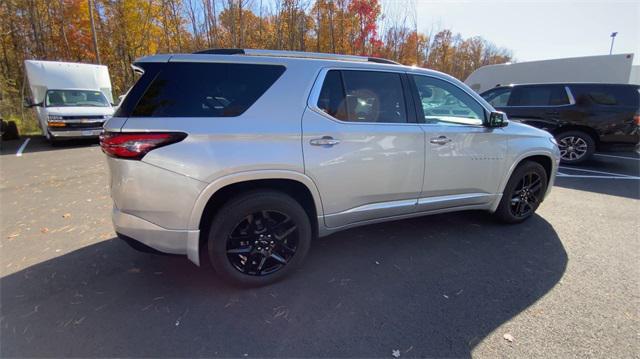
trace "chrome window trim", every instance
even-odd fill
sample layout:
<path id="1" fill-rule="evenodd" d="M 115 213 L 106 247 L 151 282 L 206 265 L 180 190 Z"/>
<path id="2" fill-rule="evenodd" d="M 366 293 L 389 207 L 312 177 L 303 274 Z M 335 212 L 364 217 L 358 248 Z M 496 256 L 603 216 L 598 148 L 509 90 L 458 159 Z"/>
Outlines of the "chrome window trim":
<path id="1" fill-rule="evenodd" d="M 341 124 L 356 125 L 361 125 L 412 126 L 420 125 L 420 123 L 413 123 L 409 122 L 408 114 L 409 106 L 406 102 L 406 93 L 405 96 L 405 105 L 407 108 L 407 115 L 406 122 L 402 123 L 382 122 L 360 122 L 344 121 L 336 118 L 328 114 L 318 107 L 317 104 L 327 73 L 332 70 L 347 71 L 356 71 L 379 72 L 403 74 L 406 74 L 405 69 L 392 69 L 394 68 L 385 69 L 362 67 L 352 67 L 330 66 L 321 68 L 319 73 L 317 76 L 314 84 L 307 101 L 307 107 L 311 110 L 319 114 L 328 119 Z"/>
<path id="2" fill-rule="evenodd" d="M 569 86 L 565 85 L 564 87 L 568 98 L 569 100 L 569 105 L 574 105 L 576 102 L 571 90 L 570 90 Z"/>

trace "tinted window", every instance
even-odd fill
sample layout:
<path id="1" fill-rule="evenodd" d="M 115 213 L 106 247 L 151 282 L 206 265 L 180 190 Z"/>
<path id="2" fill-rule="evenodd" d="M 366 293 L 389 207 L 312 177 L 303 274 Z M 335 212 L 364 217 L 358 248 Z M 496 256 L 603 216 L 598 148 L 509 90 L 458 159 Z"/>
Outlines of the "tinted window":
<path id="1" fill-rule="evenodd" d="M 347 121 L 345 94 L 341 75 L 339 70 L 331 70 L 326 75 L 318 101 L 317 106 L 322 110 L 335 118 L 345 121 Z"/>
<path id="2" fill-rule="evenodd" d="M 482 125 L 484 118 L 484 109 L 479 103 L 463 90 L 456 86 L 448 82 L 431 77 L 425 76 L 413 76 L 419 96 L 424 117 L 426 123 L 437 123 L 459 125 Z"/>
<path id="3" fill-rule="evenodd" d="M 267 65 L 212 63 L 167 63 L 149 86 L 133 111 L 133 117 L 227 117 L 238 116 L 248 109 L 279 77 L 285 70 L 284 66 Z"/>
<path id="4" fill-rule="evenodd" d="M 632 106 L 637 107 L 639 103 L 639 97 L 637 89 L 632 86 L 618 86 L 596 85 L 573 85 L 571 88 L 579 103 L 590 102 L 600 105 L 613 106 Z"/>
<path id="5" fill-rule="evenodd" d="M 402 84 L 400 74 L 383 72 L 369 71 L 341 71 L 346 95 L 347 120 L 355 122 L 371 122 L 402 123 L 407 122 L 406 109 Z"/>
<path id="6" fill-rule="evenodd" d="M 507 106 L 512 90 L 511 88 L 504 88 L 500 89 L 491 90 L 490 92 L 486 92 L 482 94 L 482 97 L 494 107 L 503 107 Z"/>
<path id="7" fill-rule="evenodd" d="M 509 102 L 509 106 L 556 106 L 569 104 L 569 100 L 564 86 L 557 86 L 520 86 L 513 89 Z"/>

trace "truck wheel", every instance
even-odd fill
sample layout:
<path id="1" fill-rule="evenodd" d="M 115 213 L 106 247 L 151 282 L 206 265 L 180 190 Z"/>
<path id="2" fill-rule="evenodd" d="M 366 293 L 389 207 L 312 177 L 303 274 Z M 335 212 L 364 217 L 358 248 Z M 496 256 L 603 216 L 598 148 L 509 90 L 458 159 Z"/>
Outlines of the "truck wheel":
<path id="1" fill-rule="evenodd" d="M 562 132 L 556 136 L 561 155 L 561 163 L 574 165 L 579 164 L 589 159 L 595 151 L 595 140 L 587 133 L 580 131 L 568 131 L 566 132 Z"/>
<path id="2" fill-rule="evenodd" d="M 269 190 L 251 191 L 233 199 L 223 206 L 213 220 L 209 234 L 207 247 L 211 263 L 217 273 L 226 281 L 232 284 L 244 286 L 263 286 L 280 280 L 301 265 L 310 247 L 312 232 L 309 218 L 301 205 L 291 197 L 283 193 Z"/>
<path id="3" fill-rule="evenodd" d="M 4 141 L 10 140 L 14 140 L 19 139 L 19 134 L 17 126 L 15 122 L 16 121 L 8 121 L 2 137 Z"/>
<path id="4" fill-rule="evenodd" d="M 509 180 L 505 188 L 499 205 L 494 215 L 501 221 L 507 223 L 519 223 L 529 218 L 535 213 L 543 198 L 547 188 L 548 180 L 546 171 L 539 163 L 531 161 L 526 161 L 518 166 L 514 171 Z"/>

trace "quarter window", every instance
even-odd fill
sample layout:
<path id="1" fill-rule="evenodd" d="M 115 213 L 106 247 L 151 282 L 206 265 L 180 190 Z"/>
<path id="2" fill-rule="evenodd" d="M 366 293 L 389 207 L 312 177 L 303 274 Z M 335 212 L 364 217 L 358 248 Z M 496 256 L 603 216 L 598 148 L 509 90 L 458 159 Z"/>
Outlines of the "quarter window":
<path id="1" fill-rule="evenodd" d="M 414 75 L 413 77 L 420 101 L 426 123 L 433 123 L 455 125 L 482 125 L 484 118 L 484 108 L 474 99 L 468 94 L 456 86 L 448 82 L 431 77 Z"/>
<path id="2" fill-rule="evenodd" d="M 564 86 L 520 86 L 513 89 L 509 102 L 509 106 L 557 106 L 569 104 L 569 100 Z"/>
<path id="3" fill-rule="evenodd" d="M 626 85 L 584 85 L 572 85 L 571 88 L 580 103 L 591 102 L 598 105 L 611 106 L 638 106 L 639 100 L 638 91 L 634 87 Z"/>
<path id="4" fill-rule="evenodd" d="M 239 116 L 255 103 L 282 74 L 285 70 L 284 66 L 274 65 L 212 63 L 185 63 L 177 62 L 166 64 L 148 87 L 132 113 L 132 117 L 228 117 Z"/>
<path id="5" fill-rule="evenodd" d="M 346 70 L 344 71 L 332 70 L 327 73 L 318 101 L 317 106 L 326 113 L 340 120 L 352 122 L 395 123 L 407 123 L 407 112 L 400 74 L 387 72 Z"/>

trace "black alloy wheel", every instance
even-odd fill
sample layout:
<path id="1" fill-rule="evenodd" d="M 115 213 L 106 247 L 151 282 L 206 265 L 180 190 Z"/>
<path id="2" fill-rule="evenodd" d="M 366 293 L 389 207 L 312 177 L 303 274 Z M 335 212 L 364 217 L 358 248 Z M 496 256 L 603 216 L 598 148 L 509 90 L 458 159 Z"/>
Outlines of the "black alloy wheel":
<path id="1" fill-rule="evenodd" d="M 256 190 L 241 194 L 230 200 L 216 211 L 211 223 L 207 244 L 209 261 L 221 278 L 231 284 L 243 286 L 263 286 L 280 280 L 301 265 L 310 248 L 313 231 L 309 215 L 299 202 L 286 193 L 266 189 Z"/>
<path id="2" fill-rule="evenodd" d="M 520 218 L 525 218 L 531 215 L 540 202 L 539 202 L 542 197 L 542 180 L 538 174 L 534 171 L 530 171 L 524 175 L 514 190 L 511 194 L 511 201 L 510 210 L 513 216 Z"/>
<path id="3" fill-rule="evenodd" d="M 501 200 L 494 214 L 501 221 L 507 223 L 519 223 L 531 217 L 535 212 L 542 201 L 546 192 L 548 183 L 548 176 L 546 170 L 541 164 L 533 161 L 525 161 L 517 166 L 513 172 L 503 191 Z"/>
<path id="4" fill-rule="evenodd" d="M 295 255 L 298 245 L 298 238 L 297 225 L 286 214 L 273 210 L 263 210 L 251 214 L 242 219 L 228 236 L 227 243 L 227 258 L 236 270 L 244 274 L 255 276 L 263 276 L 272 274 L 286 266 Z"/>

